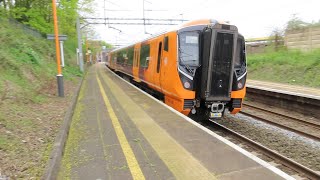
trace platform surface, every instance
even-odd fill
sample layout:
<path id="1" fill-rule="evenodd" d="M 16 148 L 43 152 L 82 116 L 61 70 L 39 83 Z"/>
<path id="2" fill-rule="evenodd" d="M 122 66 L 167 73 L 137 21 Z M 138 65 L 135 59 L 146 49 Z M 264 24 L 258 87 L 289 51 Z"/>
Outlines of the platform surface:
<path id="1" fill-rule="evenodd" d="M 162 104 L 143 93 L 115 75 L 102 64 L 97 64 L 89 69 L 81 89 L 72 122 L 59 174 L 59 179 L 157 179 L 233 179 L 256 179 L 263 180 L 292 178 L 281 171 L 221 137 L 213 133 L 180 114 L 171 110 Z"/>
<path id="2" fill-rule="evenodd" d="M 286 94 L 290 94 L 300 96 L 307 97 L 315 99 L 320 99 L 320 89 L 318 88 L 314 88 L 301 86 L 285 84 L 271 82 L 254 80 L 247 80 L 247 87 L 252 87 L 257 88 L 274 91 L 278 91 L 282 92 Z"/>

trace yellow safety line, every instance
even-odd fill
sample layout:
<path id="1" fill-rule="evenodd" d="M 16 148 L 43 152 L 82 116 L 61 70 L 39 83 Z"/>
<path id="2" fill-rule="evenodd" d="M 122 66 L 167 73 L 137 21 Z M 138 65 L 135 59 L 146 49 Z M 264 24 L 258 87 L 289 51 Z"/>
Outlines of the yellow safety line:
<path id="1" fill-rule="evenodd" d="M 97 77 L 96 76 L 99 86 L 103 99 L 108 111 L 110 117 L 117 136 L 126 159 L 131 173 L 134 180 L 135 179 L 140 180 L 144 180 L 145 178 L 140 167 L 134 154 L 122 129 L 119 121 L 106 94 L 101 82 L 99 78 Z"/>
<path id="2" fill-rule="evenodd" d="M 183 147 L 162 128 L 138 105 L 137 106 L 130 97 L 114 82 L 105 74 L 103 72 L 103 80 L 107 83 L 112 94 L 116 94 L 115 98 L 120 102 L 124 102 L 120 105 L 122 105 L 127 114 L 137 127 L 153 148 L 169 169 L 174 175 L 178 179 L 216 179 L 218 178 L 205 167 L 191 154 Z"/>

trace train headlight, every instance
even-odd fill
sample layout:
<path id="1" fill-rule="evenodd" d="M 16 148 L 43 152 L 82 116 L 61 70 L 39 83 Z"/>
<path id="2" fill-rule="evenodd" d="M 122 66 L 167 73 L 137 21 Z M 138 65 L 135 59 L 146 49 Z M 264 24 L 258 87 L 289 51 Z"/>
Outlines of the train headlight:
<path id="1" fill-rule="evenodd" d="M 234 73 L 232 89 L 234 91 L 240 90 L 244 88 L 246 83 L 246 75 L 247 77 L 246 72 L 241 78 L 237 78 L 235 74 Z"/>
<path id="2" fill-rule="evenodd" d="M 191 85 L 187 80 L 185 83 L 184 81 L 184 86 L 187 90 L 188 89 L 192 86 Z"/>
<path id="3" fill-rule="evenodd" d="M 193 90 L 193 85 L 194 87 L 193 83 L 193 80 L 190 79 L 183 74 L 181 73 L 179 73 L 180 78 L 183 88 L 189 90 Z"/>
<path id="4" fill-rule="evenodd" d="M 241 81 L 239 81 L 237 85 L 238 89 L 242 89 L 243 87 L 243 85 Z"/>

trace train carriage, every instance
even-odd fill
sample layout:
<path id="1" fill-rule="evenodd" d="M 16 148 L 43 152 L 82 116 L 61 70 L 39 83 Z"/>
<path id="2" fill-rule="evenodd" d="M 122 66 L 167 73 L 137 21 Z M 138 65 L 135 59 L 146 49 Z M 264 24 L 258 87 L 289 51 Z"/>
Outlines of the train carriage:
<path id="1" fill-rule="evenodd" d="M 165 103 L 180 112 L 186 115 L 193 114 L 203 117 L 210 118 L 222 117 L 226 109 L 232 114 L 239 112 L 245 95 L 245 85 L 247 72 L 244 37 L 239 34 L 236 26 L 213 20 L 198 20 L 189 22 L 178 28 L 152 37 L 148 39 L 110 52 L 108 66 L 115 71 L 129 79 L 163 99 Z"/>

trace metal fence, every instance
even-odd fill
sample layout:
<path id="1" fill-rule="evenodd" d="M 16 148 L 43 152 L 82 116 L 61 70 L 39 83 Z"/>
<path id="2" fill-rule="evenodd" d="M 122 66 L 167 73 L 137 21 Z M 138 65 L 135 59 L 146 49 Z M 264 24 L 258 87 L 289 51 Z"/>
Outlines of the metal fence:
<path id="1" fill-rule="evenodd" d="M 45 36 L 38 31 L 32 28 L 31 27 L 21 23 L 14 19 L 10 18 L 9 19 L 9 23 L 10 23 L 18 28 L 23 30 L 26 33 L 38 38 L 45 38 Z"/>

